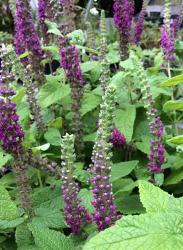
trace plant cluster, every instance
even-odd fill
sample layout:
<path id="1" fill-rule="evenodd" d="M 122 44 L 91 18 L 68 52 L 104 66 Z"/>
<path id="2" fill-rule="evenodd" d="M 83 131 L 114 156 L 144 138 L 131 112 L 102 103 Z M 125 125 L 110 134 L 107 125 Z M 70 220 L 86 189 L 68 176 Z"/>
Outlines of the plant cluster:
<path id="1" fill-rule="evenodd" d="M 182 19 L 182 8 L 175 19 L 171 18 L 171 0 L 165 0 L 164 20 L 162 25 L 154 24 L 154 29 L 158 30 L 155 43 L 152 32 L 144 22 L 148 1 L 144 0 L 142 9 L 137 18 L 134 15 L 135 0 L 114 0 L 114 25 L 109 27 L 105 15 L 105 11 L 98 8 L 98 1 L 90 1 L 83 10 L 84 26 L 78 23 L 75 15 L 78 10 L 78 0 L 39 0 L 36 19 L 28 0 L 10 1 L 12 14 L 14 19 L 14 42 L 5 40 L 0 47 L 0 250 L 70 250 L 79 249 L 88 250 L 119 249 L 140 250 L 153 249 L 164 250 L 173 249 L 177 250 L 182 249 L 183 239 L 182 225 L 183 167 L 183 103 L 182 86 L 183 78 L 182 61 L 183 45 L 180 38 Z"/>

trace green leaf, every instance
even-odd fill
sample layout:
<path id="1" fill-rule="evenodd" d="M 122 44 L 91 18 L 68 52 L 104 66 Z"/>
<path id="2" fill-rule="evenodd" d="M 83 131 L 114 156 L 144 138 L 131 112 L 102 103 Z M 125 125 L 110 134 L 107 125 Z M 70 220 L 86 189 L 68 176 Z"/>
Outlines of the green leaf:
<path id="1" fill-rule="evenodd" d="M 46 141 L 52 145 L 56 146 L 60 146 L 61 142 L 61 136 L 59 130 L 55 128 L 49 128 L 47 132 L 44 134 L 44 139 L 45 137 Z"/>
<path id="2" fill-rule="evenodd" d="M 85 135 L 83 139 L 84 139 L 85 142 L 95 142 L 96 136 L 96 132 L 93 133 L 88 135 Z"/>
<path id="3" fill-rule="evenodd" d="M 18 215 L 18 210 L 14 202 L 12 201 L 10 196 L 8 192 L 4 187 L 0 185 L 0 220 L 7 221 L 9 221 L 17 219 Z"/>
<path id="4" fill-rule="evenodd" d="M 31 223 L 30 225 L 29 223 L 29 228 L 33 234 L 36 246 L 42 248 L 40 249 L 49 250 L 75 250 L 72 240 L 65 236 L 61 233 L 53 230 L 51 230 L 45 227 L 40 224 Z"/>
<path id="5" fill-rule="evenodd" d="M 114 120 L 116 128 L 126 137 L 128 143 L 129 142 L 130 142 L 132 138 L 133 134 L 134 124 L 136 116 L 136 111 L 135 106 L 130 105 L 128 106 L 127 106 L 125 110 L 119 109 L 115 111 L 114 116 L 115 116 Z"/>
<path id="6" fill-rule="evenodd" d="M 23 59 L 29 56 L 30 55 L 30 51 L 26 51 L 22 54 L 18 56 L 20 57 L 18 58 Z"/>
<path id="7" fill-rule="evenodd" d="M 34 240 L 32 236 L 31 232 L 28 228 L 27 224 L 25 223 L 24 223 L 20 225 L 16 228 L 16 232 L 15 234 L 16 242 L 19 250 L 20 249 L 24 247 L 24 249 L 28 249 L 26 247 L 30 245 L 33 245 L 34 244 Z"/>
<path id="8" fill-rule="evenodd" d="M 56 35 L 61 36 L 62 35 L 59 29 L 58 28 L 57 24 L 48 20 L 45 20 L 46 26 L 47 24 L 48 29 L 47 33 L 55 34 Z"/>
<path id="9" fill-rule="evenodd" d="M 177 145 L 179 145 L 183 144 L 183 135 L 179 135 L 181 136 L 177 136 L 172 138 L 166 141 L 169 143 L 173 143 Z"/>
<path id="10" fill-rule="evenodd" d="M 33 206 L 37 208 L 41 207 L 53 209 L 61 209 L 63 206 L 63 204 L 60 192 L 60 185 L 56 185 L 54 188 L 50 187 L 46 187 L 42 188 L 34 189 L 34 192 L 32 196 L 33 204 Z"/>
<path id="11" fill-rule="evenodd" d="M 50 143 L 45 143 L 47 144 L 44 144 L 40 146 L 32 148 L 33 153 L 34 152 L 43 151 L 47 151 L 49 149 L 50 145 Z"/>
<path id="12" fill-rule="evenodd" d="M 6 164 L 12 159 L 11 155 L 1 152 L 0 153 L 0 167 L 4 166 Z"/>
<path id="13" fill-rule="evenodd" d="M 94 70 L 96 68 L 100 67 L 100 63 L 96 61 L 88 61 L 81 64 L 81 69 L 83 73 L 84 73 Z"/>
<path id="14" fill-rule="evenodd" d="M 117 210 L 121 212 L 123 214 L 131 214 L 144 213 L 145 211 L 145 209 L 143 207 L 141 202 L 140 201 L 139 195 L 134 195 L 136 194 L 131 195 L 127 195 L 129 194 L 120 190 L 115 195 L 115 203 L 117 206 Z"/>
<path id="15" fill-rule="evenodd" d="M 150 183 L 143 181 L 139 181 L 139 187 L 140 195 L 140 199 L 147 212 L 169 212 L 182 213 L 182 214 L 183 217 L 183 212 L 182 212 L 183 206 L 183 201 L 179 199 L 175 198 L 159 188 Z"/>
<path id="16" fill-rule="evenodd" d="M 160 86 L 163 87 L 172 87 L 177 85 L 183 83 L 183 75 L 179 75 L 177 76 L 176 76 L 161 83 Z"/>
<path id="17" fill-rule="evenodd" d="M 55 229 L 53 228 L 57 229 L 62 228 L 66 228 L 67 226 L 64 219 L 62 212 L 58 209 L 53 209 L 41 207 L 35 210 L 35 217 L 33 219 L 32 223 L 42 223 L 46 226 Z"/>
<path id="18" fill-rule="evenodd" d="M 100 97 L 91 93 L 88 93 L 84 94 L 84 96 L 82 102 L 81 111 L 81 115 L 83 116 L 87 113 L 93 110 L 99 106 L 101 99 Z"/>
<path id="19" fill-rule="evenodd" d="M 10 221 L 6 220 L 0 220 L 0 230 L 5 230 L 15 228 L 24 222 L 24 218 L 17 218 Z"/>
<path id="20" fill-rule="evenodd" d="M 163 106 L 163 110 L 165 111 L 178 110 L 182 110 L 183 108 L 183 100 L 179 100 L 175 101 L 170 101 L 166 102 Z"/>
<path id="21" fill-rule="evenodd" d="M 133 250 L 142 250 L 146 249 L 151 250 L 161 250 L 170 249 L 179 250 L 182 248 L 183 240 L 183 231 L 182 227 L 183 219 L 182 217 L 174 213 L 169 213 L 164 212 L 160 213 L 155 213 L 145 214 L 133 216 L 126 216 L 116 223 L 116 225 L 100 233 L 95 236 L 84 246 L 83 250 L 113 250 L 117 249 L 124 250 L 128 249 Z"/>
<path id="22" fill-rule="evenodd" d="M 59 117 L 55 119 L 49 124 L 49 127 L 57 128 L 58 129 L 62 128 L 63 124 L 63 118 L 61 117 Z"/>
<path id="23" fill-rule="evenodd" d="M 85 189 L 81 189 L 78 195 L 78 198 L 81 198 L 82 200 L 81 204 L 85 206 L 86 209 L 92 213 L 96 212 L 95 211 L 94 207 L 91 205 L 91 201 L 95 198 L 93 198 L 93 194 L 92 191 Z"/>
<path id="24" fill-rule="evenodd" d="M 137 149 L 146 154 L 149 154 L 150 152 L 150 137 L 145 135 L 144 134 L 141 138 L 141 142 L 136 142 L 135 144 L 137 148 Z"/>
<path id="25" fill-rule="evenodd" d="M 119 62 L 120 60 L 120 56 L 118 51 L 116 50 L 113 50 L 109 51 L 109 52 L 106 56 L 107 60 L 110 64 L 114 64 Z"/>
<path id="26" fill-rule="evenodd" d="M 57 81 L 58 80 L 55 80 L 51 81 L 42 86 L 42 88 L 40 89 L 38 98 L 40 106 L 43 108 L 49 107 L 51 105 L 59 102 L 65 97 L 70 94 L 70 89 L 69 85 L 64 84 Z"/>
<path id="27" fill-rule="evenodd" d="M 133 169 L 137 166 L 138 162 L 139 161 L 127 161 L 129 162 L 124 162 L 113 164 L 112 169 L 112 176 L 111 178 L 112 182 L 113 182 L 125 176 L 126 176 L 131 173 Z"/>
<path id="28" fill-rule="evenodd" d="M 165 179 L 165 183 L 163 184 L 167 185 L 171 185 L 176 184 L 183 180 L 183 169 L 181 168 L 179 169 L 173 169 L 171 170 L 171 174 Z"/>

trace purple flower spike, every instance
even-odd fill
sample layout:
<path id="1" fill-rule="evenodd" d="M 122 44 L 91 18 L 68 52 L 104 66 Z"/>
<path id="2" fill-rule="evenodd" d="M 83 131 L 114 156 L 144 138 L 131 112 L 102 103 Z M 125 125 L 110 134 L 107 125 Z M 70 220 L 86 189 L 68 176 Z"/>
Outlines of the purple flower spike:
<path id="1" fill-rule="evenodd" d="M 148 0 L 144 0 L 143 3 L 142 9 L 138 17 L 138 19 L 134 29 L 134 37 L 133 41 L 134 40 L 133 42 L 136 44 L 140 44 L 139 43 L 141 39 L 142 34 L 144 29 L 144 18 L 146 13 L 147 1 Z"/>
<path id="2" fill-rule="evenodd" d="M 16 104 L 11 102 L 9 99 L 0 99 L 0 138 L 1 144 L 4 150 L 9 153 L 16 154 L 20 152 L 22 148 L 21 144 L 24 138 L 24 133 L 19 123 L 19 118 L 17 114 L 16 113 Z"/>
<path id="3" fill-rule="evenodd" d="M 71 88 L 72 104 L 73 117 L 72 122 L 72 131 L 75 136 L 76 154 L 77 152 L 78 159 L 82 160 L 84 156 L 83 155 L 83 146 L 84 148 L 83 139 L 83 131 L 82 126 L 83 128 L 82 122 L 81 115 L 80 111 L 84 88 L 84 82 L 80 66 L 78 50 L 75 46 L 69 44 L 69 39 L 65 37 L 64 37 L 60 39 L 60 47 L 61 65 L 63 68 L 65 72 L 67 79 L 68 83 L 69 83 Z"/>
<path id="4" fill-rule="evenodd" d="M 111 136 L 111 141 L 115 147 L 120 147 L 126 145 L 126 140 L 125 136 L 121 134 L 119 130 L 115 129 L 114 129 Z"/>
<path id="5" fill-rule="evenodd" d="M 131 28 L 133 19 L 134 11 L 134 0 L 115 0 L 114 7 L 114 22 L 117 29 L 119 33 L 120 39 L 120 45 L 121 59 L 124 60 L 128 58 L 128 45 L 130 41 L 131 32 Z"/>
<path id="6" fill-rule="evenodd" d="M 66 134 L 62 139 L 62 151 L 61 149 L 62 154 L 61 159 L 62 157 L 62 176 L 61 174 L 62 182 L 62 191 L 65 204 L 64 211 L 65 220 L 70 227 L 73 233 L 75 234 L 79 234 L 82 228 L 85 224 L 93 222 L 87 211 L 85 207 L 86 206 L 81 205 L 81 203 L 82 199 L 78 198 L 79 188 L 78 183 L 76 183 L 73 177 L 74 165 L 75 158 L 74 149 L 74 136 L 72 135 Z"/>
<path id="7" fill-rule="evenodd" d="M 15 39 L 16 51 L 18 55 L 20 55 L 26 51 L 30 53 L 28 57 L 28 62 L 27 60 L 23 60 L 24 64 L 26 64 L 30 63 L 32 66 L 33 70 L 35 74 L 35 78 L 38 80 L 39 84 L 41 84 L 43 79 L 42 78 L 43 71 L 42 70 L 41 62 L 43 54 L 41 48 L 39 41 L 39 39 L 34 26 L 29 3 L 27 0 L 16 0 L 16 8 L 15 29 Z"/>
<path id="8" fill-rule="evenodd" d="M 46 45 L 49 44 L 50 37 L 48 33 L 47 35 L 47 27 L 45 23 L 46 20 L 54 21 L 54 9 L 53 2 L 52 2 L 49 0 L 39 0 L 38 5 L 38 15 L 40 28 L 42 35 L 43 39 L 43 43 Z"/>
<path id="9" fill-rule="evenodd" d="M 161 45 L 163 52 L 163 56 L 166 61 L 172 61 L 174 58 L 174 27 L 172 26 L 171 25 L 169 33 L 165 24 L 164 23 L 161 29 Z"/>

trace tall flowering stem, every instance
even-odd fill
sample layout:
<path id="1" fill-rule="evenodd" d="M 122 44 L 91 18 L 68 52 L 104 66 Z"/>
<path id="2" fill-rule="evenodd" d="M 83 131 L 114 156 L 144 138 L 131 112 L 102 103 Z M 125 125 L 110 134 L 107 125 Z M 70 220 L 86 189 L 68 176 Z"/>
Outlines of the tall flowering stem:
<path id="1" fill-rule="evenodd" d="M 102 10 L 101 12 L 100 27 L 100 44 L 99 59 L 101 63 L 101 71 L 100 80 L 101 86 L 103 90 L 104 94 L 106 90 L 106 89 L 109 84 L 110 80 L 110 66 L 108 62 L 106 57 L 107 47 L 107 29 L 106 24 L 105 11 Z"/>
<path id="2" fill-rule="evenodd" d="M 120 41 L 120 50 L 121 60 L 124 60 L 128 58 L 129 54 L 128 50 L 128 46 L 130 41 L 131 32 L 131 28 L 133 20 L 134 10 L 134 0 L 115 0 L 114 5 L 114 22 L 117 29 L 119 33 Z"/>
<path id="3" fill-rule="evenodd" d="M 78 198 L 77 198 L 79 191 L 78 183 L 76 183 L 73 177 L 74 164 L 75 160 L 74 145 L 74 136 L 72 135 L 66 134 L 62 139 L 62 145 L 61 143 L 62 151 L 61 149 L 62 156 L 61 154 L 62 162 L 62 191 L 65 203 L 64 212 L 65 219 L 74 234 L 79 234 L 83 226 L 87 223 L 91 223 L 92 221 L 88 213 L 85 208 L 85 207 L 80 204 L 82 200 Z"/>
<path id="4" fill-rule="evenodd" d="M 73 31 L 75 28 L 74 16 L 75 16 L 74 12 L 75 6 L 75 0 L 60 0 L 61 5 L 63 8 L 64 21 L 63 26 L 65 30 L 64 30 L 66 35 L 67 34 Z"/>
<path id="5" fill-rule="evenodd" d="M 30 218 L 33 214 L 32 209 L 32 204 L 31 200 L 29 196 L 30 189 L 29 179 L 26 172 L 26 166 L 24 157 L 26 157 L 23 149 L 22 144 L 24 137 L 24 133 L 19 122 L 19 118 L 16 112 L 16 104 L 10 101 L 10 97 L 14 94 L 12 90 L 4 89 L 0 89 L 0 93 L 3 98 L 0 98 L 0 140 L 2 148 L 8 153 L 12 154 L 14 158 L 14 171 L 16 178 L 17 185 L 19 193 L 19 197 L 22 209 Z"/>
<path id="6" fill-rule="evenodd" d="M 91 169 L 93 176 L 91 180 L 92 182 L 92 186 L 94 197 L 92 203 L 96 210 L 93 216 L 94 221 L 97 225 L 98 230 L 101 231 L 109 227 L 114 224 L 116 220 L 121 217 L 117 213 L 116 207 L 114 203 L 114 198 L 112 190 L 112 185 L 110 181 L 111 173 L 111 155 L 112 157 L 110 139 L 113 126 L 113 115 L 115 104 L 115 89 L 113 86 L 109 86 L 103 98 L 103 101 L 100 107 L 99 124 L 96 140 L 93 150 L 92 159 Z"/>
<path id="7" fill-rule="evenodd" d="M 41 64 L 41 62 L 43 54 L 40 45 L 38 36 L 35 30 L 31 13 L 31 8 L 28 0 L 16 0 L 16 8 L 15 29 L 15 39 L 16 51 L 18 55 L 20 55 L 27 51 L 29 52 L 28 59 L 23 61 L 25 64 L 29 63 L 32 67 L 34 75 L 34 77 L 39 85 L 43 84 L 44 79 L 43 68 Z"/>
<path id="8" fill-rule="evenodd" d="M 144 29 L 144 18 L 146 13 L 146 9 L 148 4 L 148 1 L 146 0 L 144 0 L 143 3 L 142 9 L 138 17 L 138 19 L 135 25 L 134 32 L 133 42 L 136 44 L 140 44 L 139 43 L 141 39 L 142 34 Z"/>
<path id="9" fill-rule="evenodd" d="M 171 25 L 171 20 L 170 7 L 171 3 L 170 0 L 165 0 L 164 20 L 163 22 L 164 22 L 161 28 L 161 45 L 163 53 L 164 60 L 169 63 L 171 61 L 174 59 L 174 41 L 175 37 L 174 36 L 175 34 L 174 29 L 174 25 Z"/>
<path id="10" fill-rule="evenodd" d="M 148 155 L 148 159 L 147 170 L 149 171 L 155 176 L 156 174 L 163 173 L 162 165 L 164 162 L 164 157 L 165 151 L 163 143 L 163 138 L 162 138 L 164 130 L 164 127 L 162 122 L 160 118 L 157 113 L 157 109 L 155 109 L 155 105 L 154 101 L 152 97 L 150 85 L 149 84 L 142 64 L 137 60 L 136 61 L 136 67 L 137 65 L 139 79 L 141 83 L 141 91 L 142 91 L 145 108 L 147 109 L 147 112 L 146 112 L 149 123 L 149 125 L 151 137 L 150 144 L 151 142 L 150 149 L 151 153 Z"/>
<path id="11" fill-rule="evenodd" d="M 8 56 L 6 58 L 7 63 L 11 64 L 12 66 L 12 73 L 15 78 L 17 78 L 17 80 L 22 80 L 24 87 L 25 87 L 27 99 L 31 113 L 36 124 L 38 130 L 41 131 L 45 131 L 46 129 L 45 124 L 44 124 L 41 112 L 41 109 L 39 105 L 38 104 L 36 96 L 37 92 L 37 86 L 36 82 L 32 79 L 31 69 L 29 68 L 31 67 L 30 65 L 25 68 L 24 67 L 21 63 L 15 52 L 13 47 L 12 46 L 8 46 L 7 48 L 8 52 Z"/>
<path id="12" fill-rule="evenodd" d="M 50 40 L 50 37 L 48 33 L 47 35 L 47 27 L 45 23 L 46 20 L 50 20 L 50 21 L 54 20 L 54 2 L 50 0 L 39 0 L 38 3 L 38 17 L 40 29 L 42 34 L 43 40 L 44 45 L 48 45 Z"/>
<path id="13" fill-rule="evenodd" d="M 78 159 L 82 160 L 84 156 L 83 153 L 84 148 L 83 137 L 83 127 L 80 110 L 84 89 L 84 81 L 82 75 L 82 74 L 79 63 L 79 57 L 77 48 L 73 45 L 69 45 L 69 39 L 66 37 L 62 37 L 60 40 L 60 47 L 61 65 L 63 68 L 65 72 L 66 76 L 71 88 L 72 102 L 72 109 L 73 113 L 72 124 L 72 132 L 75 136 L 75 141 L 76 151 Z"/>
<path id="14" fill-rule="evenodd" d="M 89 45 L 90 48 L 95 49 L 96 47 L 95 36 L 91 22 L 87 22 L 87 41 Z M 96 55 L 92 53 L 90 55 L 90 59 L 95 61 L 96 60 L 98 59 Z"/>

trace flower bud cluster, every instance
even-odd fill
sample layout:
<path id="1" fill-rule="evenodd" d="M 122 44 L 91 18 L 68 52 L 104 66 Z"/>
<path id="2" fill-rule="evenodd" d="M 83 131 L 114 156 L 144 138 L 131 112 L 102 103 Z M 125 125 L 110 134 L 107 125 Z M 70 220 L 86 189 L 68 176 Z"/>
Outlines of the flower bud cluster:
<path id="1" fill-rule="evenodd" d="M 113 115 L 115 104 L 115 89 L 113 86 L 109 86 L 103 98 L 103 102 L 102 102 L 100 111 L 98 128 L 96 141 L 94 147 L 92 157 L 91 171 L 93 176 L 91 180 L 93 189 L 94 199 L 91 204 L 95 207 L 96 212 L 94 213 L 93 218 L 96 224 L 99 231 L 101 231 L 109 227 L 114 224 L 117 219 L 121 216 L 117 214 L 117 210 L 114 201 L 114 196 L 112 190 L 112 185 L 110 181 L 111 175 L 111 155 L 112 157 L 110 139 L 111 133 L 113 126 Z"/>
<path id="2" fill-rule="evenodd" d="M 62 161 L 62 191 L 65 203 L 64 212 L 65 219 L 74 234 L 79 234 L 81 230 L 81 229 L 85 224 L 86 223 L 91 223 L 92 221 L 91 217 L 90 216 L 86 210 L 85 206 L 84 206 L 80 204 L 82 200 L 77 197 L 79 192 L 79 188 L 73 177 L 74 164 L 75 160 L 74 147 L 74 136 L 72 135 L 66 134 L 62 139 L 62 151 L 61 149 L 62 157 L 61 155 Z"/>
<path id="3" fill-rule="evenodd" d="M 111 137 L 111 141 L 113 145 L 113 146 L 117 147 L 121 147 L 126 146 L 126 139 L 124 135 L 122 134 L 121 133 L 119 130 L 115 129 L 113 129 Z"/>
<path id="4" fill-rule="evenodd" d="M 77 48 L 73 45 L 69 45 L 69 39 L 66 37 L 64 37 L 60 39 L 60 47 L 61 65 L 63 68 L 65 72 L 66 76 L 71 88 L 72 104 L 73 117 L 72 120 L 72 132 L 75 136 L 75 140 L 76 152 L 78 159 L 82 160 L 83 158 L 83 150 L 84 146 L 83 141 L 83 128 L 80 110 L 81 106 L 82 97 L 83 97 L 84 86 L 84 82 L 79 62 L 79 57 Z"/>

